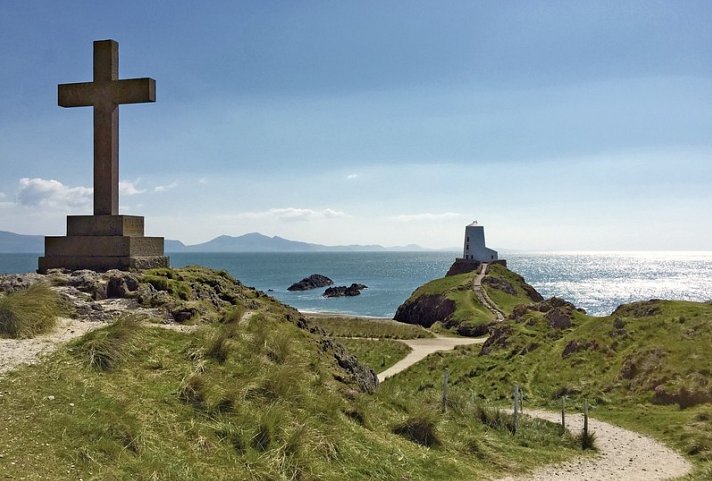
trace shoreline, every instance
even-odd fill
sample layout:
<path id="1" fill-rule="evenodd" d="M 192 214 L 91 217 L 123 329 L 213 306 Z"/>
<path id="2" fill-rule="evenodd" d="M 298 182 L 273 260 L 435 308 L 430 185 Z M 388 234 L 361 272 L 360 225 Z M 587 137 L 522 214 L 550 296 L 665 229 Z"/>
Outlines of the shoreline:
<path id="1" fill-rule="evenodd" d="M 331 317 L 342 318 L 354 318 L 374 320 L 393 321 L 395 320 L 391 317 L 373 316 L 354 314 L 339 312 L 321 311 L 299 310 L 298 308 L 298 312 L 306 317 L 321 318 Z"/>

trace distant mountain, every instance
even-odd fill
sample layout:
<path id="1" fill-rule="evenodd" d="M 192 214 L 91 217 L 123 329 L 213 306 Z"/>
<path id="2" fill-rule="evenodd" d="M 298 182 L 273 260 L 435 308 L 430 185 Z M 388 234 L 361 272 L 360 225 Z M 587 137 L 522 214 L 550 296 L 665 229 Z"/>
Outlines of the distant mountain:
<path id="1" fill-rule="evenodd" d="M 166 239 L 165 244 L 165 251 L 169 253 L 192 252 L 331 252 L 368 252 L 391 251 L 425 251 L 429 250 L 414 244 L 410 244 L 405 246 L 385 247 L 378 245 L 359 245 L 329 246 L 285 239 L 278 236 L 271 237 L 258 233 L 250 233 L 236 237 L 222 235 L 204 243 L 193 245 L 185 245 L 182 241 Z M 0 253 L 42 253 L 44 249 L 44 236 L 38 235 L 23 235 L 4 231 L 0 231 Z"/>
<path id="2" fill-rule="evenodd" d="M 186 246 L 178 241 L 166 241 L 166 252 L 338 252 L 350 252 L 405 251 L 419 251 L 428 250 L 413 244 L 405 246 L 391 247 L 387 248 L 379 245 L 353 245 L 331 246 L 290 240 L 277 236 L 271 237 L 258 233 L 251 233 L 236 237 L 222 235 L 204 243 Z"/>
<path id="3" fill-rule="evenodd" d="M 0 253 L 42 253 L 44 250 L 44 236 L 38 235 L 23 235 L 5 231 L 0 231 Z"/>

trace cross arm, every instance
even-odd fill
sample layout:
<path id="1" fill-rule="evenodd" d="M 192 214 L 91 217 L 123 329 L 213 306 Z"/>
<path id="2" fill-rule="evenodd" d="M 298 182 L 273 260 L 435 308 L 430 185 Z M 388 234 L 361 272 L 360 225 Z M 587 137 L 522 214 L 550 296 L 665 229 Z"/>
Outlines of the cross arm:
<path id="1" fill-rule="evenodd" d="M 62 84 L 58 85 L 58 105 L 64 107 L 72 107 L 93 106 L 93 100 L 94 84 L 91 82 L 85 82 L 83 83 L 78 83 Z"/>
<path id="2" fill-rule="evenodd" d="M 112 82 L 112 99 L 115 104 L 123 104 L 138 103 L 155 102 L 156 98 L 156 93 L 155 80 L 151 78 L 138 78 L 134 79 L 125 79 Z"/>

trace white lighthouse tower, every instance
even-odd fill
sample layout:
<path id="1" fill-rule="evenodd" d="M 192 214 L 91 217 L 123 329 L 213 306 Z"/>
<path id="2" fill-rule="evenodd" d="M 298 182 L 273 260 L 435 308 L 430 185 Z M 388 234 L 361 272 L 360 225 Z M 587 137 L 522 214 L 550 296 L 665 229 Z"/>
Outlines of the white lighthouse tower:
<path id="1" fill-rule="evenodd" d="M 463 255 L 465 261 L 488 262 L 499 260 L 497 251 L 487 248 L 485 244 L 484 226 L 478 225 L 477 221 L 475 221 L 465 227 L 465 235 Z"/>

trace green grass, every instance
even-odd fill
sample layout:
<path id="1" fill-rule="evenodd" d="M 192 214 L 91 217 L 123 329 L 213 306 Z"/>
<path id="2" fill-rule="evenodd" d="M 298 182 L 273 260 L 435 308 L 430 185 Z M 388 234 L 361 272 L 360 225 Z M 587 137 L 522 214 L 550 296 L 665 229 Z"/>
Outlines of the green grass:
<path id="1" fill-rule="evenodd" d="M 318 315 L 319 316 L 306 316 L 310 324 L 322 328 L 329 336 L 336 337 L 355 337 L 389 339 L 408 339 L 433 337 L 433 334 L 421 327 L 402 323 L 390 320 L 353 317 L 346 317 Z"/>
<path id="2" fill-rule="evenodd" d="M 712 362 L 712 304 L 677 301 L 661 301 L 653 303 L 638 303 L 621 308 L 611 316 L 599 318 L 575 312 L 571 328 L 560 330 L 550 327 L 541 312 L 529 312 L 518 321 L 506 321 L 498 326 L 507 333 L 488 355 L 480 355 L 480 346 L 461 347 L 450 353 L 437 354 L 392 378 L 406 390 L 424 392 L 436 396 L 440 391 L 442 372 L 447 368 L 450 373 L 450 384 L 489 405 L 509 406 L 513 384 L 522 385 L 525 405 L 560 409 L 562 395 L 566 395 L 568 409 L 580 412 L 584 398 L 592 404 L 592 415 L 661 439 L 688 455 L 698 468 L 690 480 L 703 480 L 712 470 L 712 410 L 709 402 L 690 407 L 674 403 L 675 398 L 686 393 L 701 394 L 712 392 L 710 369 Z M 658 405 L 661 390 L 671 396 L 669 405 Z"/>
<path id="3" fill-rule="evenodd" d="M 396 340 L 386 339 L 373 340 L 369 339 L 338 339 L 338 342 L 346 347 L 350 353 L 357 357 L 362 362 L 378 373 L 384 371 L 397 362 L 405 357 L 412 349 L 405 344 Z"/>
<path id="4" fill-rule="evenodd" d="M 495 277 L 507 283 L 514 288 L 516 294 L 510 294 L 502 290 L 494 288 L 483 279 L 483 287 L 492 301 L 507 314 L 510 314 L 515 307 L 520 304 L 528 304 L 534 301 L 528 295 L 522 286 L 525 282 L 522 277 L 506 268 L 505 266 L 498 264 L 493 264 L 488 266 L 486 277 Z"/>
<path id="5" fill-rule="evenodd" d="M 481 402 L 453 384 L 447 411 L 441 412 L 437 390 L 415 389 L 395 378 L 383 384 L 375 395 L 362 393 L 321 339 L 301 328 L 298 313 L 269 299 L 234 286 L 240 297 L 234 306 L 256 312 L 248 320 L 216 310 L 215 321 L 190 334 L 122 322 L 94 332 L 44 358 L 41 364 L 22 367 L 0 378 L 0 472 L 9 479 L 104 480 L 140 479 L 305 480 L 479 479 L 527 470 L 537 465 L 566 459 L 580 452 L 569 437 L 562 437 L 555 425 L 536 423 L 526 424 L 515 437 L 502 425 L 482 422 L 475 414 Z M 421 433 L 436 435 L 437 444 L 413 432 L 420 421 Z M 177 281 L 186 272 L 165 271 L 163 277 Z M 191 298 L 200 283 L 194 279 L 188 281 Z"/>
<path id="6" fill-rule="evenodd" d="M 417 289 L 406 302 L 412 303 L 422 296 L 433 295 L 441 295 L 455 302 L 455 311 L 448 318 L 439 320 L 440 326 L 455 332 L 460 325 L 465 324 L 471 330 L 479 326 L 484 326 L 494 320 L 494 315 L 479 302 L 473 291 L 473 283 L 476 273 L 472 272 L 440 278 L 427 283 Z"/>
<path id="7" fill-rule="evenodd" d="M 47 285 L 40 283 L 36 283 L 26 289 L 12 293 L 0 298 L 0 337 L 19 339 L 26 338 L 31 338 L 49 331 L 56 325 L 56 318 L 64 312 L 65 308 L 58 293 L 54 291 Z"/>

